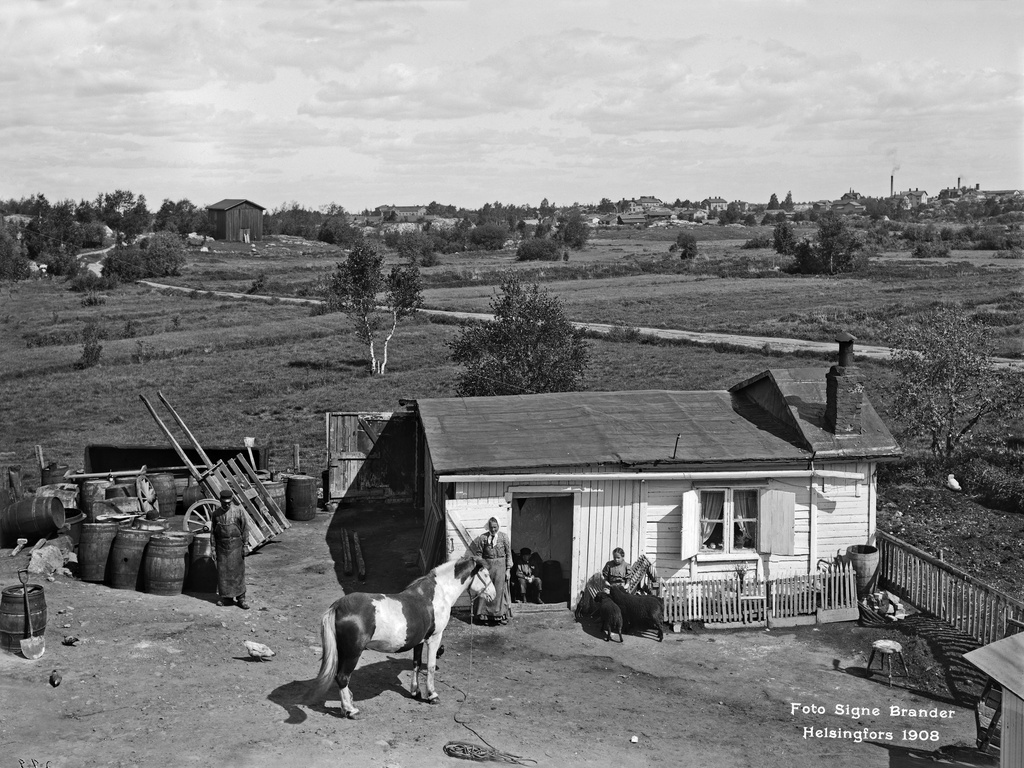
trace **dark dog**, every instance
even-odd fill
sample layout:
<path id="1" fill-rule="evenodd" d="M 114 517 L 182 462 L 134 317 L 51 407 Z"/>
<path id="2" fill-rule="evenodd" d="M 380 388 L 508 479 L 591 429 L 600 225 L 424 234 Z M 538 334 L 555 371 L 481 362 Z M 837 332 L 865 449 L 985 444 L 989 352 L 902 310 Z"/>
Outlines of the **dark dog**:
<path id="1" fill-rule="evenodd" d="M 623 618 L 622 613 L 609 594 L 602 592 L 596 595 L 595 600 L 598 614 L 601 619 L 603 638 L 606 642 L 610 641 L 612 632 L 619 634 L 619 643 L 623 642 L 622 630 L 623 624 Z"/>
<path id="2" fill-rule="evenodd" d="M 659 642 L 663 640 L 664 633 L 663 624 L 663 603 L 658 597 L 647 595 L 631 595 L 620 586 L 614 585 L 610 589 L 611 598 L 621 610 L 623 625 L 627 631 L 635 628 L 640 630 L 651 629 L 657 630 Z"/>

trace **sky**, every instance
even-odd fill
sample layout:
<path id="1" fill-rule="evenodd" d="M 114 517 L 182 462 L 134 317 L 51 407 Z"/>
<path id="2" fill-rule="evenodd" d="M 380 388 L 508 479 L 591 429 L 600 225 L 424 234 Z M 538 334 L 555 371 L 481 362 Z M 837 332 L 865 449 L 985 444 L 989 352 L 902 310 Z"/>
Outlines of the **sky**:
<path id="1" fill-rule="evenodd" d="M 224 198 L 247 198 L 271 210 L 294 201 L 309 209 L 335 202 L 352 212 L 384 205 L 451 204 L 475 209 L 488 202 L 567 205 L 652 195 L 668 201 L 717 197 L 759 203 L 791 191 L 795 202 L 837 198 L 850 189 L 873 197 L 907 189 L 939 190 L 960 183 L 985 189 L 1024 188 L 1024 4 L 1016 0 L 729 0 L 615 0 L 243 0 L 5 0 L 0 8 L 0 200 L 44 193 L 50 201 L 89 199 L 120 188 L 144 195 L 152 211 L 166 198 L 206 205 Z"/>

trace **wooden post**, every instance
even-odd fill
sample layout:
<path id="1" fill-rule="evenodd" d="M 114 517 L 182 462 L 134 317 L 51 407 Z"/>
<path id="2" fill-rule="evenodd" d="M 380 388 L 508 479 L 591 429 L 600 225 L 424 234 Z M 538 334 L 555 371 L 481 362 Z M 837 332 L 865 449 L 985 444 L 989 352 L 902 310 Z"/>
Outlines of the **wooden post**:
<path id="1" fill-rule="evenodd" d="M 357 531 L 352 533 L 358 577 L 359 577 L 360 581 L 365 581 L 366 577 L 366 568 Z"/>
<path id="2" fill-rule="evenodd" d="M 347 529 L 341 528 L 342 546 L 342 554 L 343 570 L 346 575 L 351 575 L 353 570 L 352 565 L 352 559 Z"/>

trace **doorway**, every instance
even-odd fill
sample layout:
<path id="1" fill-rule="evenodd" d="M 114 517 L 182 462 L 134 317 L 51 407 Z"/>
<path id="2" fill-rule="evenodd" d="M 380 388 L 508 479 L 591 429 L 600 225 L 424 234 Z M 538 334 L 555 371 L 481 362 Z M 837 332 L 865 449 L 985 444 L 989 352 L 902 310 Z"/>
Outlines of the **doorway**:
<path id="1" fill-rule="evenodd" d="M 534 558 L 535 572 L 543 579 L 544 585 L 542 599 L 544 603 L 568 603 L 570 595 L 570 582 L 572 571 L 573 531 L 573 494 L 555 495 L 517 495 L 513 498 L 511 524 L 512 545 L 516 556 L 523 547 L 529 547 L 538 557 Z"/>

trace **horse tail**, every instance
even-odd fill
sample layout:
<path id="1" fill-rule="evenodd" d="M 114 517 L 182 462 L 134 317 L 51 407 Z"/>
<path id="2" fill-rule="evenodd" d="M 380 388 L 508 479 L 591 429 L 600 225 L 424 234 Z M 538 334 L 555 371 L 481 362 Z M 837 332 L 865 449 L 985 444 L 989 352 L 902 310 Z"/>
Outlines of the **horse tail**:
<path id="1" fill-rule="evenodd" d="M 336 619 L 336 604 L 330 607 L 323 615 L 321 621 L 321 630 L 322 652 L 320 671 L 314 683 L 313 693 L 314 697 L 321 697 L 326 695 L 328 689 L 334 680 L 338 670 L 338 652 L 335 623 Z"/>

